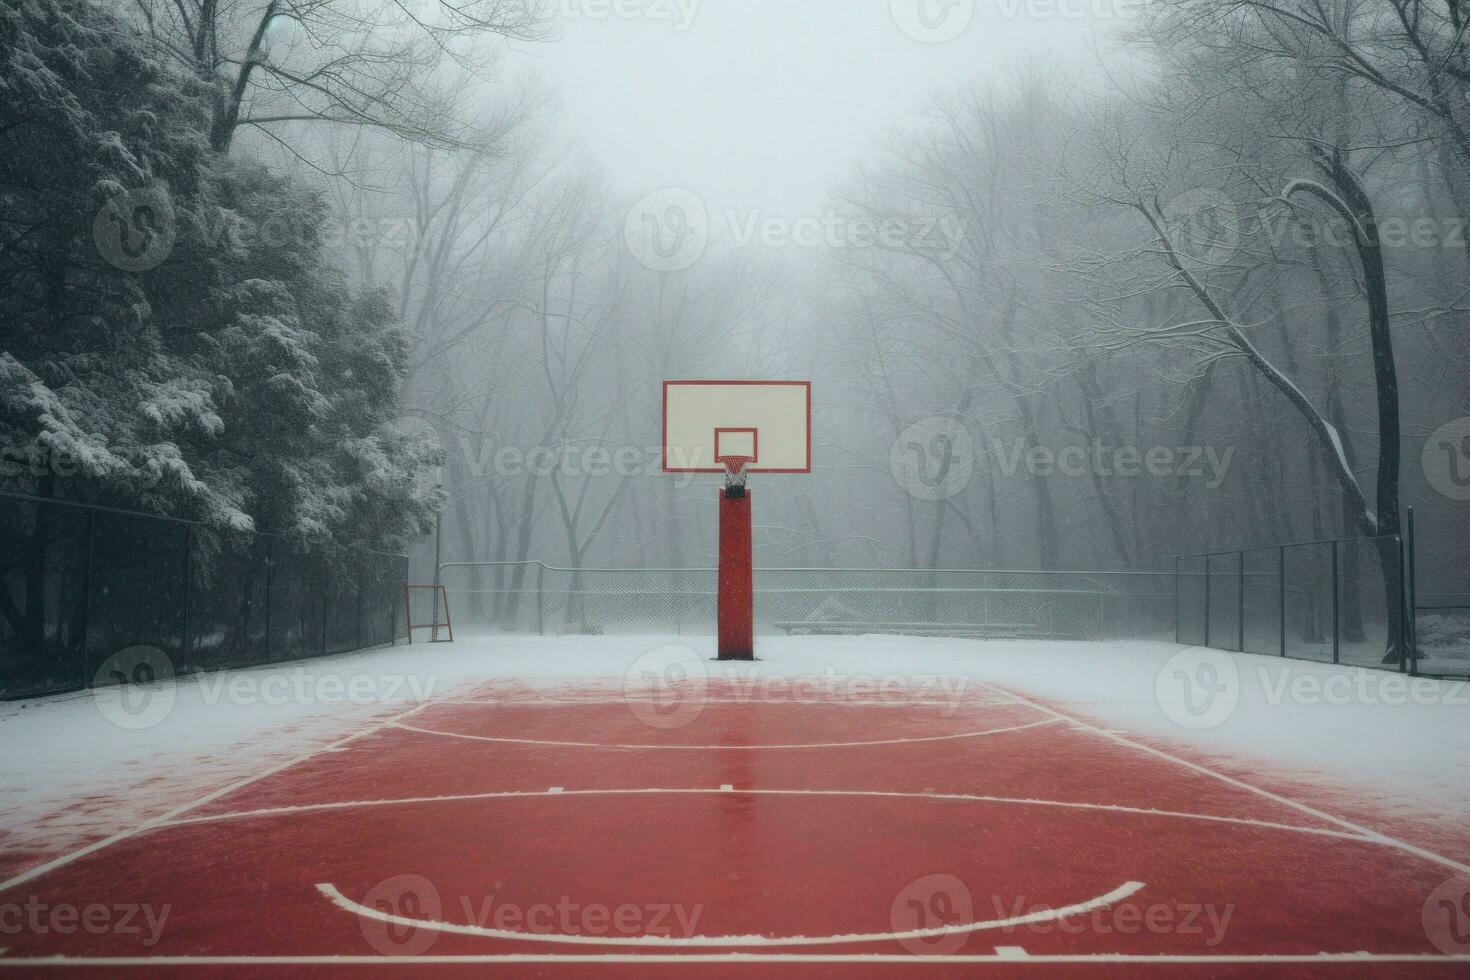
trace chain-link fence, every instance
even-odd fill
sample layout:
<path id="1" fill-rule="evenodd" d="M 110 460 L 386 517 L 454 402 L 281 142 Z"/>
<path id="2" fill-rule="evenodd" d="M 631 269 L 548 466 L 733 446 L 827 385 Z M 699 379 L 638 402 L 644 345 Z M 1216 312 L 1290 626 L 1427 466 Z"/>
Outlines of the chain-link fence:
<path id="1" fill-rule="evenodd" d="M 0 698 L 26 697 L 87 687 L 106 658 L 130 647 L 153 646 L 167 655 L 178 672 L 245 666 L 310 657 L 391 642 L 403 635 L 403 587 L 407 572 L 406 557 L 356 550 L 306 552 L 267 534 L 222 539 L 190 523 L 101 508 L 0 493 Z"/>
<path id="2" fill-rule="evenodd" d="M 1464 527 L 1448 529 L 1450 533 L 1426 534 L 1416 540 L 1412 512 L 1408 526 L 1410 566 L 1414 573 L 1410 579 L 1415 614 L 1412 621 L 1412 649 L 1415 665 L 1423 672 L 1437 676 L 1470 677 L 1470 541 L 1464 540 Z"/>
<path id="3" fill-rule="evenodd" d="M 1178 603 L 1177 642 L 1252 653 L 1395 670 L 1409 670 L 1405 585 L 1402 573 L 1404 558 L 1398 535 L 1296 544 L 1262 549 L 1179 557 L 1177 563 Z"/>
<path id="4" fill-rule="evenodd" d="M 1058 572 L 965 570 L 767 568 L 755 570 L 755 627 L 761 634 L 882 632 L 938 635 L 1067 639 L 1168 638 L 1173 628 L 1173 576 L 1166 572 Z M 457 630 L 573 634 L 642 633 L 709 634 L 715 632 L 717 580 L 715 569 L 571 569 L 526 562 L 447 564 L 440 569 Z"/>

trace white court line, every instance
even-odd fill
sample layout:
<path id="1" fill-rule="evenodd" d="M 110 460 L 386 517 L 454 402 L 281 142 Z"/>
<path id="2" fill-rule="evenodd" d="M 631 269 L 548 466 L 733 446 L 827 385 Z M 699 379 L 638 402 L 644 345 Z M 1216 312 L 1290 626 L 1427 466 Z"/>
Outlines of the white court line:
<path id="1" fill-rule="evenodd" d="M 180 826 L 243 819 L 299 815 L 307 813 L 357 808 L 543 797 L 673 795 L 700 795 L 730 792 L 753 796 L 862 797 L 950 802 L 971 802 L 1108 812 L 1173 819 L 1183 819 L 1284 831 L 1382 845 L 1378 838 L 1316 826 L 1284 824 L 1254 819 L 1150 809 L 1117 805 L 966 794 L 922 793 L 872 790 L 768 789 L 735 789 L 723 783 L 719 791 L 703 788 L 644 788 L 529 791 L 498 791 L 482 793 L 394 799 L 332 802 L 204 815 L 173 820 L 166 826 Z"/>
<path id="2" fill-rule="evenodd" d="M 782 698 L 766 698 L 757 694 L 746 698 L 710 698 L 693 696 L 685 700 L 673 698 L 632 697 L 600 699 L 580 699 L 496 700 L 466 699 L 435 700 L 433 705 L 458 705 L 512 707 L 522 706 L 537 707 L 541 706 L 642 704 L 673 705 L 696 702 L 704 704 L 757 705 L 781 705 L 900 708 L 908 707 L 990 707 L 1020 704 L 1015 699 L 988 701 L 954 700 L 837 700 Z"/>
<path id="3" fill-rule="evenodd" d="M 365 918 L 414 929 L 483 938 L 578 945 L 697 948 L 702 947 L 768 947 L 802 945 L 826 945 L 923 939 L 1050 922 L 1107 907 L 1128 898 L 1144 887 L 1142 882 L 1128 881 L 1100 896 L 1054 909 L 1042 909 L 1022 915 L 914 930 L 879 933 L 860 933 L 823 936 L 786 936 L 772 937 L 760 935 L 688 936 L 604 936 L 576 934 L 531 933 L 403 916 L 362 905 L 349 899 L 330 883 L 317 883 L 317 890 L 339 908 Z"/>
<path id="4" fill-rule="evenodd" d="M 1388 835 L 1206 767 L 1084 721 L 1018 695 L 1012 695 L 1019 701 L 1046 713 L 1058 721 L 1067 721 L 1079 728 L 1133 749 L 1152 755 L 1346 829 L 1364 839 L 1395 848 L 1463 873 L 1470 873 L 1470 866 L 1400 839 Z M 1009 693 L 984 682 L 986 687 L 999 693 Z"/>
<path id="5" fill-rule="evenodd" d="M 746 745 L 613 743 L 583 742 L 484 736 L 428 729 L 394 722 L 392 727 L 421 734 L 484 742 L 599 749 L 670 750 L 750 750 L 763 749 L 776 750 L 863 747 L 898 744 L 907 744 L 957 740 L 1018 731 L 1059 723 L 1060 719 L 1050 718 L 1014 726 L 948 735 L 845 742 Z"/>
<path id="6" fill-rule="evenodd" d="M 243 787 L 301 763 L 323 752 L 334 750 L 347 743 L 380 730 L 427 707 L 430 702 L 423 702 L 360 731 L 336 740 L 260 772 L 217 789 L 193 801 L 180 805 L 130 828 L 118 832 L 1 881 L 0 892 L 28 882 L 85 856 L 141 833 L 163 825 L 180 815 L 204 805 Z"/>
<path id="7" fill-rule="evenodd" d="M 418 955 L 305 955 L 255 956 L 241 955 L 129 957 L 71 957 L 59 956 L 0 959 L 0 968 L 80 967 L 245 966 L 355 965 L 396 969 L 406 965 L 589 964 L 712 964 L 735 965 L 767 963 L 855 964 L 903 964 L 917 967 L 965 964 L 1126 964 L 1138 966 L 1192 964 L 1290 965 L 1295 964 L 1423 964 L 1470 963 L 1470 954 L 1375 954 L 1363 952 L 1298 954 L 1030 954 L 1020 960 L 997 954 L 938 955 L 754 953 L 724 953 L 522 954 Z"/>

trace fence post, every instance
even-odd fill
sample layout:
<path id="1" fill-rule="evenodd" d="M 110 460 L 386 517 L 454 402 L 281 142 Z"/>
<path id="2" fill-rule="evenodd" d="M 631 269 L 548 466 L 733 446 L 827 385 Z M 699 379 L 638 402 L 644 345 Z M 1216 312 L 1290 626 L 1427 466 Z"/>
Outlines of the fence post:
<path id="1" fill-rule="evenodd" d="M 1173 578 L 1174 592 L 1175 634 L 1175 643 L 1179 644 L 1181 640 L 1180 578 L 1181 557 L 1176 555 L 1174 559 L 1174 574 Z"/>
<path id="2" fill-rule="evenodd" d="M 267 535 L 265 539 L 266 543 L 265 556 L 266 575 L 265 620 L 265 639 L 264 660 L 268 663 L 271 659 L 271 650 L 273 619 L 272 615 L 273 599 L 274 536 Z"/>
<path id="3" fill-rule="evenodd" d="M 180 651 L 180 668 L 187 666 L 191 659 L 191 610 L 190 597 L 192 589 L 192 551 L 193 525 L 189 523 L 186 527 L 184 546 L 184 565 L 183 608 L 182 612 L 183 628 Z"/>
<path id="4" fill-rule="evenodd" d="M 1238 652 L 1245 653 L 1245 565 L 1244 558 L 1245 552 L 1241 550 L 1238 554 Z"/>
<path id="5" fill-rule="evenodd" d="M 1404 534 L 1397 536 L 1398 552 L 1398 595 L 1399 609 L 1397 619 L 1397 636 L 1394 641 L 1399 655 L 1398 669 L 1401 674 L 1408 671 L 1407 632 L 1407 620 L 1406 613 L 1407 597 L 1406 540 Z"/>
<path id="6" fill-rule="evenodd" d="M 322 576 L 321 585 L 323 605 L 321 619 L 321 654 L 325 656 L 329 649 L 328 634 L 329 611 L 331 598 L 331 574 L 330 562 L 324 555 L 322 559 Z"/>
<path id="7" fill-rule="evenodd" d="M 364 596 L 366 585 L 369 553 L 363 553 L 362 562 L 359 569 L 357 594 L 356 625 L 356 639 L 355 646 L 358 650 L 363 648 L 363 618 Z"/>
<path id="8" fill-rule="evenodd" d="M 1203 558 L 1205 563 L 1204 576 L 1204 613 L 1203 617 L 1204 633 L 1203 645 L 1207 647 L 1211 646 L 1211 608 L 1212 586 L 1212 556 L 1207 555 Z"/>
<path id="9" fill-rule="evenodd" d="M 1340 638 L 1339 579 L 1339 542 L 1335 539 L 1332 543 L 1331 555 L 1332 559 L 1331 566 L 1332 573 L 1331 578 L 1332 599 L 1333 659 L 1334 664 L 1340 663 Z"/>
<path id="10" fill-rule="evenodd" d="M 537 566 L 537 612 L 538 634 L 545 635 L 544 611 L 544 579 L 545 565 L 538 561 Z"/>
<path id="11" fill-rule="evenodd" d="M 83 669 L 82 686 L 87 689 L 92 686 L 94 671 L 91 653 L 90 633 L 91 621 L 91 600 L 95 543 L 96 510 L 88 510 L 87 533 L 87 554 L 85 570 L 81 635 Z M 46 505 L 37 503 L 37 507 Z"/>
<path id="12" fill-rule="evenodd" d="M 1279 626 L 1279 652 L 1281 657 L 1286 657 L 1287 653 L 1286 636 L 1287 624 L 1286 598 L 1287 594 L 1285 573 L 1286 569 L 1286 548 L 1282 545 L 1279 549 L 1278 560 L 1278 598 Z"/>
<path id="13" fill-rule="evenodd" d="M 1407 570 L 1408 592 L 1407 600 L 1409 672 L 1411 676 L 1418 677 L 1417 608 L 1416 575 L 1416 540 L 1414 507 L 1410 506 L 1407 511 Z"/>

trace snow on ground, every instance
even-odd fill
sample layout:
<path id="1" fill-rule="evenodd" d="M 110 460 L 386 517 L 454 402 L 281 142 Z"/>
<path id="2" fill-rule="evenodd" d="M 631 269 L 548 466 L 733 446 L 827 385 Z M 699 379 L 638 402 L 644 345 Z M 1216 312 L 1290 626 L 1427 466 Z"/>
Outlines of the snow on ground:
<path id="1" fill-rule="evenodd" d="M 1228 761 L 1234 770 L 1308 782 L 1405 813 L 1463 822 L 1470 809 L 1470 688 L 1466 684 L 1152 642 L 985 641 L 888 636 L 759 638 L 757 664 L 714 663 L 712 637 L 547 637 L 493 635 L 448 644 L 403 646 L 261 668 L 176 678 L 171 684 L 70 695 L 0 707 L 0 828 L 0 877 L 328 745 L 423 700 L 446 698 L 486 679 L 519 682 L 535 688 L 577 684 L 621 690 L 630 677 L 642 690 L 658 678 L 703 671 L 713 679 L 730 678 L 751 698 L 830 689 L 904 698 L 986 697 L 980 684 L 995 683 L 1108 727 L 1202 758 Z"/>

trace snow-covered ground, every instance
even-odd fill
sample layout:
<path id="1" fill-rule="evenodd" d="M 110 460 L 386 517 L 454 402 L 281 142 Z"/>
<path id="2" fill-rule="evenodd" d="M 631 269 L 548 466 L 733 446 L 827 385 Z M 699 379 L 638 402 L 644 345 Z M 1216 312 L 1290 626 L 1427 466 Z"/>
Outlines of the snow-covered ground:
<path id="1" fill-rule="evenodd" d="M 757 697 L 766 682 L 802 678 L 809 684 L 932 697 L 985 697 L 981 684 L 997 684 L 1149 742 L 1229 765 L 1232 770 L 1309 783 L 1396 812 L 1462 822 L 1470 807 L 1470 689 L 1464 683 L 1409 679 L 1393 674 L 1145 642 L 1070 643 L 896 637 L 760 637 L 757 664 L 714 664 L 710 638 L 634 636 L 536 637 L 496 635 L 447 644 L 403 646 L 264 668 L 178 678 L 167 686 L 77 694 L 0 708 L 0 785 L 0 876 L 326 746 L 422 699 L 446 698 L 477 683 L 498 679 L 547 688 L 573 682 L 621 689 L 629 677 L 645 686 L 668 665 L 739 680 Z"/>

